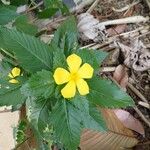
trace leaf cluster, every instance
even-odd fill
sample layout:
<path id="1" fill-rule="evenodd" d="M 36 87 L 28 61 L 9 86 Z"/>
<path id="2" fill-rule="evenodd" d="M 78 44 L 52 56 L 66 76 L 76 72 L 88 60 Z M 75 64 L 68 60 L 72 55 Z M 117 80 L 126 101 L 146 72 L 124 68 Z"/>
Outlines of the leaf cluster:
<path id="1" fill-rule="evenodd" d="M 62 12 L 60 13 L 64 15 L 66 14 L 69 14 L 69 10 L 68 8 L 62 0 L 44 0 L 44 3 L 45 9 L 39 12 L 38 15 L 39 18 L 49 18 L 56 14 L 58 11 L 58 13 Z"/>
<path id="2" fill-rule="evenodd" d="M 0 1 L 0 25 L 5 25 L 11 22 L 12 26 L 18 30 L 27 34 L 34 35 L 36 35 L 38 32 L 37 26 L 33 24 L 31 19 L 28 16 L 28 10 L 27 11 L 26 9 L 27 13 L 21 13 L 17 12 L 18 8 L 24 5 L 28 6 L 28 9 L 32 9 L 34 8 L 34 12 L 35 11 L 37 15 L 35 16 L 39 18 L 39 19 L 44 18 L 49 18 L 55 15 L 60 15 L 60 13 L 63 15 L 69 14 L 69 10 L 65 3 L 61 0 L 46 0 L 42 1 L 44 2 L 43 6 L 39 7 L 37 7 L 38 5 L 37 1 L 33 0 L 11 0 L 7 1 L 3 0 L 4 1 Z"/>

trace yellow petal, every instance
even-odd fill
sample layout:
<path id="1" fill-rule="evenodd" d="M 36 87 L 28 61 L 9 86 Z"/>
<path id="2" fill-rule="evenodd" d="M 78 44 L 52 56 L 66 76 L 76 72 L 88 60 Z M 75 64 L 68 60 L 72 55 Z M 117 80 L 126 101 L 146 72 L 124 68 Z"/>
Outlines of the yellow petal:
<path id="1" fill-rule="evenodd" d="M 62 94 L 64 98 L 71 98 L 75 96 L 76 90 L 76 86 L 74 81 L 69 81 L 65 87 L 61 90 L 61 94 Z"/>
<path id="2" fill-rule="evenodd" d="M 78 72 L 79 76 L 82 78 L 83 78 L 87 79 L 92 78 L 94 70 L 91 66 L 90 64 L 86 63 L 82 65 Z"/>
<path id="3" fill-rule="evenodd" d="M 82 62 L 82 59 L 78 56 L 75 54 L 73 54 L 67 57 L 67 63 L 69 67 L 70 72 L 72 73 L 76 73 L 78 70 Z"/>
<path id="4" fill-rule="evenodd" d="M 14 78 L 10 72 L 8 75 L 10 78 Z"/>
<path id="5" fill-rule="evenodd" d="M 20 68 L 14 67 L 11 72 L 13 77 L 15 77 L 19 76 L 21 72 Z"/>
<path id="6" fill-rule="evenodd" d="M 70 78 L 70 73 L 66 70 L 62 68 L 57 68 L 55 71 L 53 76 L 55 80 L 56 84 L 60 85 L 61 84 L 68 82 Z"/>
<path id="7" fill-rule="evenodd" d="M 19 83 L 19 81 L 15 79 L 11 79 L 10 81 L 9 79 L 9 82 L 14 84 Z"/>
<path id="8" fill-rule="evenodd" d="M 89 93 L 89 87 L 87 83 L 87 82 L 82 79 L 79 79 L 76 83 L 78 91 L 79 91 L 80 95 L 85 95 Z"/>

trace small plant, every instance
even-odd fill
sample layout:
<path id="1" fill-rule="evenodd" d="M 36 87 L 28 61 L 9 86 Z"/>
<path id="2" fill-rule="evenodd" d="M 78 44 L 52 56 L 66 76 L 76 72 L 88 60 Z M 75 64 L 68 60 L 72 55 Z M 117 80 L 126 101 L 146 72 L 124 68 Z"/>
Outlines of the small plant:
<path id="1" fill-rule="evenodd" d="M 3 56 L 0 68 L 0 106 L 7 106 L 12 105 L 14 109 L 18 109 L 22 106 L 25 105 L 27 112 L 27 118 L 36 138 L 39 149 L 50 149 L 50 144 L 56 144 L 69 150 L 76 150 L 80 143 L 80 136 L 83 129 L 86 128 L 99 131 L 106 131 L 107 129 L 102 115 L 97 108 L 119 108 L 134 105 L 134 104 L 131 98 L 111 81 L 104 79 L 98 76 L 99 66 L 108 54 L 106 52 L 87 49 L 80 49 L 78 44 L 76 22 L 74 17 L 70 17 L 61 25 L 55 33 L 53 40 L 51 41 L 50 45 L 45 44 L 35 37 L 19 32 L 14 29 L 8 29 L 0 26 L 0 49 Z"/>

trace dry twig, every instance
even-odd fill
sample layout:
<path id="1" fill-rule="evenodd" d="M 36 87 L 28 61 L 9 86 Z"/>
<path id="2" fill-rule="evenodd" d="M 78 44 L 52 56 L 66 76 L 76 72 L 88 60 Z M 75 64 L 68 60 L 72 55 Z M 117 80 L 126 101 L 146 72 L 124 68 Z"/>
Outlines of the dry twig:
<path id="1" fill-rule="evenodd" d="M 116 39 L 118 37 L 131 38 L 136 38 L 136 37 L 140 35 L 138 34 L 142 33 L 142 36 L 144 32 L 145 33 L 149 32 L 150 27 L 148 26 L 143 26 L 141 27 L 140 27 L 134 30 L 127 32 L 117 35 L 116 35 L 112 37 L 108 38 L 109 43 L 113 42 L 115 38 Z"/>
<path id="2" fill-rule="evenodd" d="M 140 99 L 145 102 L 148 103 L 147 99 L 142 95 L 142 93 L 137 90 L 132 84 L 128 82 L 128 86 Z"/>
<path id="3" fill-rule="evenodd" d="M 146 108 L 150 109 L 150 105 L 149 104 L 145 102 L 139 101 L 138 104 Z"/>
<path id="4" fill-rule="evenodd" d="M 5 109 L 1 111 L 0 112 L 1 113 L 13 112 L 12 111 L 11 109 Z"/>
<path id="5" fill-rule="evenodd" d="M 144 122 L 150 127 L 150 121 L 147 119 L 145 117 L 139 109 L 135 106 L 134 109 Z"/>
<path id="6" fill-rule="evenodd" d="M 92 3 L 94 3 L 92 2 L 96 0 L 86 0 L 82 2 L 82 3 L 75 7 L 71 9 L 71 11 L 72 13 L 79 12 L 85 7 L 91 4 Z"/>
<path id="7" fill-rule="evenodd" d="M 132 16 L 130 17 L 122 18 L 120 19 L 110 20 L 103 22 L 100 23 L 96 26 L 99 28 L 103 27 L 104 26 L 112 25 L 123 24 L 132 23 L 147 22 L 149 19 L 149 17 L 137 16 Z"/>
<path id="8" fill-rule="evenodd" d="M 99 2 L 101 0 L 95 0 L 95 1 L 87 11 L 87 13 L 91 13 L 96 6 Z"/>
<path id="9" fill-rule="evenodd" d="M 68 18 L 69 17 L 65 17 L 62 16 L 58 17 L 54 19 L 48 20 L 43 22 L 43 21 L 38 22 L 37 24 L 40 24 L 41 27 L 39 28 L 41 28 L 40 31 L 47 30 L 51 30 L 52 28 L 57 29 L 57 28 L 62 22 Z"/>
<path id="10" fill-rule="evenodd" d="M 119 9 L 117 9 L 113 7 L 112 8 L 113 11 L 117 12 L 121 12 L 125 11 L 138 4 L 139 2 L 140 4 L 140 0 L 139 0 L 137 1 L 136 1 L 131 4 Z"/>
<path id="11" fill-rule="evenodd" d="M 116 68 L 117 67 L 102 67 L 103 68 L 99 71 L 104 73 L 105 72 L 114 72 Z"/>
<path id="12" fill-rule="evenodd" d="M 41 1 L 41 2 L 30 8 L 25 11 L 28 12 L 29 12 L 37 8 L 42 5 L 43 5 L 43 1 Z"/>
<path id="13" fill-rule="evenodd" d="M 81 49 L 88 48 L 92 48 L 90 47 L 96 45 L 96 43 L 94 43 L 81 47 Z"/>
<path id="14" fill-rule="evenodd" d="M 150 10 L 150 0 L 146 0 L 146 2 Z"/>
<path id="15" fill-rule="evenodd" d="M 146 32 L 134 38 L 139 38 L 147 35 L 150 34 L 150 30 L 149 32 Z"/>
<path id="16" fill-rule="evenodd" d="M 133 106 L 134 109 L 144 122 L 150 127 L 150 123 L 148 119 L 146 118 L 145 117 L 139 109 L 135 106 L 134 108 Z M 110 79 L 114 82 L 120 87 L 120 86 L 111 76 Z M 130 84 L 129 83 L 129 85 L 130 85 Z"/>

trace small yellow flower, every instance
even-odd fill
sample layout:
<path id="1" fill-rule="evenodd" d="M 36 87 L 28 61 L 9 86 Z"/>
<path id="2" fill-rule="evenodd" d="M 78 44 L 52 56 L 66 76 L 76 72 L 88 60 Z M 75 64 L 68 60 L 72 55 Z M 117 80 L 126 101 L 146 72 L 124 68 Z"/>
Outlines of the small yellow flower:
<path id="1" fill-rule="evenodd" d="M 73 54 L 67 57 L 67 63 L 69 67 L 69 72 L 63 68 L 57 68 L 55 71 L 53 76 L 56 83 L 56 84 L 60 85 L 66 83 L 67 83 L 63 89 L 61 90 L 61 94 L 62 94 L 64 98 L 71 98 L 75 96 L 76 90 L 76 86 L 80 94 L 81 95 L 85 95 L 89 93 L 89 87 L 87 83 L 84 79 L 88 79 L 92 78 L 94 70 L 91 66 L 90 64 L 86 63 L 81 66 L 82 62 L 82 59 L 78 56 L 75 54 Z"/>
<path id="2" fill-rule="evenodd" d="M 8 76 L 12 79 L 9 80 L 10 83 L 16 84 L 14 83 L 19 83 L 19 81 L 14 78 L 20 76 L 21 72 L 20 68 L 14 67 L 11 71 Z"/>

